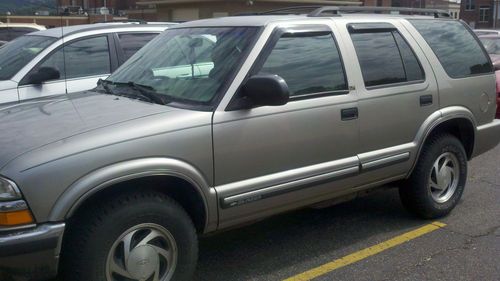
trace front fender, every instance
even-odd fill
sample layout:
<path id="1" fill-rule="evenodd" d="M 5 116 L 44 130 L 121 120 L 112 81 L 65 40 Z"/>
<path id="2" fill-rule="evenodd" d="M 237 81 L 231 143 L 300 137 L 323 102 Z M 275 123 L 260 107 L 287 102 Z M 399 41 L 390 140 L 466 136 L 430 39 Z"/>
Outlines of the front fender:
<path id="1" fill-rule="evenodd" d="M 176 159 L 166 158 L 147 158 L 145 159 L 136 159 L 113 164 L 94 171 L 80 178 L 69 187 L 65 191 L 58 199 L 51 210 L 49 217 L 49 221 L 62 221 L 71 216 L 79 206 L 94 194 L 102 190 L 115 184 L 129 180 L 150 176 L 154 176 L 163 175 L 176 177 L 185 180 L 193 185 L 202 198 L 206 214 L 205 231 L 215 230 L 217 223 L 217 202 L 215 190 L 208 185 L 204 177 L 200 171 L 188 163 Z"/>

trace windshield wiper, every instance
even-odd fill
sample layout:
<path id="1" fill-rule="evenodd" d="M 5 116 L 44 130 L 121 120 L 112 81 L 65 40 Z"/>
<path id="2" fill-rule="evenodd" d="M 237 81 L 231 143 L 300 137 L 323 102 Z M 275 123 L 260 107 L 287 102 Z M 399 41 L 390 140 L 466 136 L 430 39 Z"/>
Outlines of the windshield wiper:
<path id="1" fill-rule="evenodd" d="M 126 82 L 128 83 L 120 82 L 115 82 L 107 80 L 101 80 L 101 84 L 106 91 L 108 93 L 113 95 L 140 98 L 149 102 L 157 103 L 158 104 L 165 105 L 170 102 L 165 100 L 159 94 L 155 92 L 153 88 L 149 86 L 137 84 L 133 82 Z M 121 92 L 118 93 L 112 90 L 109 86 L 109 84 L 121 86 L 125 86 L 134 90 L 134 94 Z"/>
<path id="2" fill-rule="evenodd" d="M 159 94 L 155 92 L 153 87 L 144 85 L 138 84 L 134 82 L 127 82 L 129 83 L 125 83 L 122 85 L 126 85 L 133 89 L 137 91 L 143 96 L 156 103 L 164 105 L 168 103 L 163 99 L 159 96 Z"/>
<path id="3" fill-rule="evenodd" d="M 107 94 L 116 95 L 118 95 L 109 87 L 108 83 L 112 83 L 110 81 L 99 79 L 99 82 L 98 80 L 97 84 L 102 86 L 106 92 Z"/>

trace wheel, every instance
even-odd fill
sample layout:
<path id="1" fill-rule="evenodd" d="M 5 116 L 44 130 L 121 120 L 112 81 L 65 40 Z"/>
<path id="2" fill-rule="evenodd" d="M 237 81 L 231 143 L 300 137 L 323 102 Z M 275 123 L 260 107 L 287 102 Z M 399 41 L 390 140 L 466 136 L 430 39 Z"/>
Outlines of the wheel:
<path id="1" fill-rule="evenodd" d="M 456 137 L 446 134 L 433 136 L 430 140 L 423 148 L 419 159 L 416 166 L 409 179 L 402 184 L 399 189 L 400 197 L 404 206 L 410 211 L 420 217 L 427 219 L 432 219 L 441 217 L 447 215 L 458 203 L 462 195 L 465 186 L 467 175 L 467 159 L 465 151 L 462 144 Z"/>
<path id="2" fill-rule="evenodd" d="M 62 280 L 83 281 L 128 281 L 132 280 L 147 281 L 190 280 L 196 266 L 198 249 L 196 232 L 192 222 L 186 213 L 175 201 L 161 194 L 155 193 L 127 193 L 109 202 L 102 203 L 73 218 L 63 245 L 62 260 Z"/>

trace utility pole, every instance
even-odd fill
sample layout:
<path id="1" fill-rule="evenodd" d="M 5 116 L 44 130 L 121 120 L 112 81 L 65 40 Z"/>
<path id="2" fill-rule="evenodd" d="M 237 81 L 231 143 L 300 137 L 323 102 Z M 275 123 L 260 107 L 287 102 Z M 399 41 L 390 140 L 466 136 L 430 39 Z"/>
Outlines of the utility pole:
<path id="1" fill-rule="evenodd" d="M 104 21 L 107 22 L 107 14 L 109 13 L 106 12 L 107 6 L 107 0 L 104 0 L 104 5 L 105 9 L 104 13 L 105 13 Z"/>

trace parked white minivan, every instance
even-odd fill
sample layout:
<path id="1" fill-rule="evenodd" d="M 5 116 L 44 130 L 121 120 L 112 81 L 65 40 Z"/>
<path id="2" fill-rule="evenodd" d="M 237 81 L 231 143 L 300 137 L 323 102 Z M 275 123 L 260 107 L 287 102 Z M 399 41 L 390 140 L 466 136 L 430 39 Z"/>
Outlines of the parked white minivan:
<path id="1" fill-rule="evenodd" d="M 116 25 L 102 24 L 92 24 L 57 28 L 31 33 L 20 37 L 4 45 L 0 50 L 0 105 L 19 102 L 43 97 L 87 90 L 95 87 L 99 79 L 104 79 L 147 43 L 170 26 L 168 25 L 149 25 L 127 24 Z"/>

